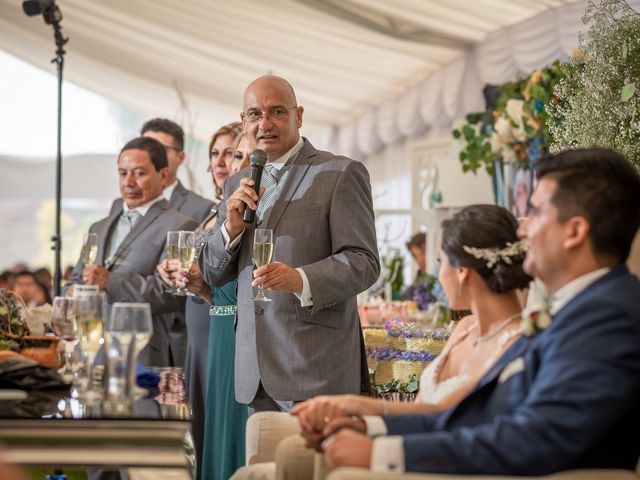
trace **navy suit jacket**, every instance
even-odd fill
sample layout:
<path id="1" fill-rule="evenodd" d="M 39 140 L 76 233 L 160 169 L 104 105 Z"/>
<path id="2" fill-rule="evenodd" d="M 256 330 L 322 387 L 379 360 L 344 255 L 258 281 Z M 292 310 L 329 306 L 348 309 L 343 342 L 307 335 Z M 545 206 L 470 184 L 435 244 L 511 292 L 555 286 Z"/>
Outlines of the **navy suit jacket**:
<path id="1" fill-rule="evenodd" d="M 465 399 L 457 406 L 440 414 L 384 417 L 390 435 L 403 435 L 406 471 L 475 474 L 543 475 L 570 469 L 606 468 L 635 469 L 640 453 L 640 283 L 623 264 L 614 268 L 579 294 L 556 314 L 550 327 L 533 338 L 522 337 L 511 347 Z"/>

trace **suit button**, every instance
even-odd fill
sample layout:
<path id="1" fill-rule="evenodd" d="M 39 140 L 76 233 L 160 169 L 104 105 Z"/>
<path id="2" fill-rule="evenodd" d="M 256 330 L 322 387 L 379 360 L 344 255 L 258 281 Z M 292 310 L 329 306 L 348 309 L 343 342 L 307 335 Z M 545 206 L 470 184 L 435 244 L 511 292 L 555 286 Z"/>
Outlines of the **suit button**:
<path id="1" fill-rule="evenodd" d="M 255 314 L 258 315 L 263 315 L 264 311 L 263 308 L 257 305 L 256 304 L 254 311 Z"/>

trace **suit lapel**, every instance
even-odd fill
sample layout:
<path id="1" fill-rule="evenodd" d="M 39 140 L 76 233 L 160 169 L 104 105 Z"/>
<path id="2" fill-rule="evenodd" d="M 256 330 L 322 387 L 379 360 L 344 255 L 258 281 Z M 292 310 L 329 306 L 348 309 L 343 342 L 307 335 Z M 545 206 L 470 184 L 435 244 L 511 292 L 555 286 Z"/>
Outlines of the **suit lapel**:
<path id="1" fill-rule="evenodd" d="M 135 225 L 123 240 L 119 246 L 115 254 L 111 263 L 111 266 L 115 265 L 117 260 L 126 249 L 130 243 L 137 238 L 156 218 L 167 210 L 171 208 L 171 205 L 166 200 L 162 200 L 153 205 L 143 217 L 139 218 Z"/>
<path id="2" fill-rule="evenodd" d="M 186 190 L 179 180 L 175 188 L 169 202 L 176 210 L 180 210 L 180 207 L 185 203 L 186 199 Z"/>
<path id="3" fill-rule="evenodd" d="M 100 265 L 104 265 L 105 257 L 107 249 L 108 242 L 110 239 L 115 225 L 119 218 L 122 212 L 122 203 L 120 203 L 120 207 L 113 213 L 108 217 L 102 232 L 98 232 L 98 252 L 96 260 L 96 263 Z"/>
<path id="4" fill-rule="evenodd" d="M 290 203 L 290 201 L 297 190 L 302 180 L 305 176 L 312 162 L 311 160 L 318 152 L 309 143 L 305 138 L 304 144 L 298 155 L 291 166 L 287 179 L 281 194 L 274 204 L 272 212 L 265 227 L 275 230 L 284 212 Z"/>
<path id="5" fill-rule="evenodd" d="M 503 354 L 484 376 L 473 391 L 477 390 L 490 383 L 497 378 L 504 368 L 511 362 L 520 356 L 524 354 L 531 338 L 523 335 Z"/>

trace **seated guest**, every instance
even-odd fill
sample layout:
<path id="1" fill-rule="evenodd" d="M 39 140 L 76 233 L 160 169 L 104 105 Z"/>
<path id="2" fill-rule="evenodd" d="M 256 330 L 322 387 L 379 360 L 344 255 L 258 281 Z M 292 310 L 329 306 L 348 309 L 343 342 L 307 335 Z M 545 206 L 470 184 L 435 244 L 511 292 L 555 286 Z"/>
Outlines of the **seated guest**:
<path id="1" fill-rule="evenodd" d="M 148 345 L 141 354 L 140 360 L 147 366 L 183 366 L 185 353 L 183 344 L 175 345 L 171 341 L 176 313 L 184 310 L 184 300 L 167 292 L 160 276 L 154 274 L 156 266 L 165 254 L 166 232 L 176 230 L 193 230 L 197 225 L 195 221 L 173 209 L 162 193 L 167 174 L 167 157 L 165 149 L 156 139 L 139 137 L 127 143 L 120 152 L 118 159 L 119 182 L 122 204 L 115 212 L 90 227 L 90 232 L 96 233 L 98 238 L 98 251 L 95 265 L 85 266 L 81 258 L 76 265 L 72 277 L 65 287 L 66 293 L 71 295 L 74 283 L 94 284 L 107 294 L 108 302 L 145 302 L 150 304 L 153 317 L 153 333 Z"/>
<path id="2" fill-rule="evenodd" d="M 609 149 L 578 149 L 543 158 L 536 169 L 539 181 L 531 199 L 532 212 L 519 229 L 530 245 L 524 264 L 526 271 L 540 279 L 551 296 L 548 312 L 540 311 L 524 319 L 528 332 L 538 334 L 517 340 L 458 405 L 442 413 L 348 419 L 324 417 L 322 449 L 330 466 L 358 466 L 382 472 L 394 471 L 516 475 L 544 475 L 563 470 L 602 468 L 635 469 L 640 451 L 640 443 L 631 440 L 640 432 L 640 412 L 637 407 L 640 394 L 640 283 L 624 264 L 640 222 L 640 176 L 624 158 Z M 353 428 L 336 431 L 346 424 Z M 308 435 L 309 440 L 316 443 L 317 437 Z"/>
<path id="3" fill-rule="evenodd" d="M 37 293 L 37 281 L 34 273 L 28 270 L 22 270 L 14 274 L 14 281 L 13 292 L 23 300 L 26 305 L 30 307 L 35 306 L 35 297 Z"/>
<path id="4" fill-rule="evenodd" d="M 521 334 L 521 307 L 515 290 L 527 287 L 530 278 L 522 269 L 524 249 L 517 235 L 518 222 L 505 208 L 492 205 L 474 205 L 459 211 L 452 219 L 443 221 L 443 241 L 440 253 L 441 266 L 439 278 L 453 310 L 471 309 L 472 314 L 460 320 L 444 350 L 422 373 L 420 381 L 420 393 L 415 403 L 391 402 L 353 395 L 319 397 L 300 404 L 294 408 L 293 413 L 299 415 L 301 425 L 306 430 L 322 429 L 323 418 L 341 416 L 422 413 L 444 410 L 455 405 L 464 398 L 493 364 Z"/>

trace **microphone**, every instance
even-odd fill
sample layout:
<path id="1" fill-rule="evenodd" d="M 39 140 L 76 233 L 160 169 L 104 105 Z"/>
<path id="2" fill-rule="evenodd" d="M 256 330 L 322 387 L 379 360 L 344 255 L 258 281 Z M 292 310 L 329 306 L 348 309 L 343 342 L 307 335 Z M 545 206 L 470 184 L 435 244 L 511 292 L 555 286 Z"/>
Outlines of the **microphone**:
<path id="1" fill-rule="evenodd" d="M 264 167 L 267 161 L 267 155 L 262 149 L 257 149 L 250 153 L 250 168 L 249 173 L 251 178 L 254 182 L 254 191 L 259 194 L 261 179 Z M 255 215 L 255 211 L 247 207 L 244 211 L 243 217 L 243 221 L 248 224 L 253 223 Z"/>

